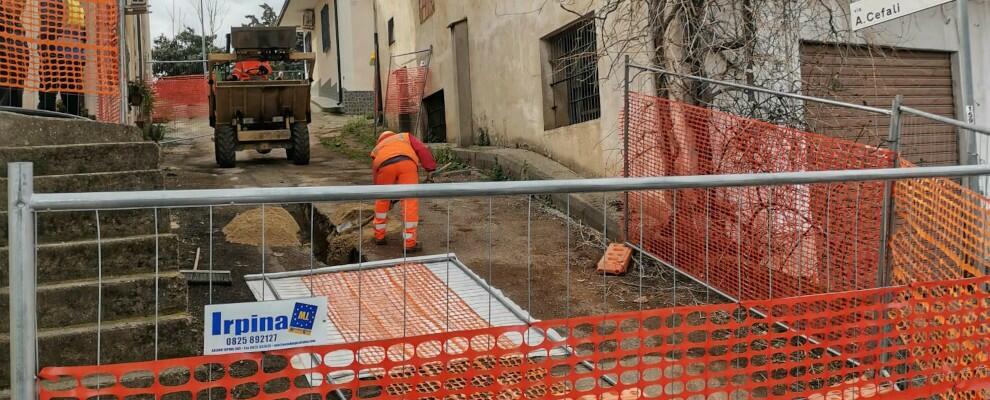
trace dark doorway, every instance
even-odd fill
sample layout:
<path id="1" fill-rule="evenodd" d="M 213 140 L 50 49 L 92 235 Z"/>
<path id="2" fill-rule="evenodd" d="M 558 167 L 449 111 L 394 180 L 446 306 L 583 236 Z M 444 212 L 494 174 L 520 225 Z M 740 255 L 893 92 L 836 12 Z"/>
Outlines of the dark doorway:
<path id="1" fill-rule="evenodd" d="M 444 93 L 442 89 L 427 97 L 423 100 L 426 113 L 426 130 L 423 136 L 425 142 L 430 143 L 447 143 L 445 114 Z"/>

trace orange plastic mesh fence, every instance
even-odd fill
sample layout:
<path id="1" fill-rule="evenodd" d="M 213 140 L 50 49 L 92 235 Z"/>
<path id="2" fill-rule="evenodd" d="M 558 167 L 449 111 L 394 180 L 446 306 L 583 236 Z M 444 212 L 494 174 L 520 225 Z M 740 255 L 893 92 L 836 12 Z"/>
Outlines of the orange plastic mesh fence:
<path id="1" fill-rule="evenodd" d="M 878 262 L 883 183 L 877 182 L 638 192 L 628 194 L 626 226 L 627 240 L 681 270 L 738 299 L 768 299 L 875 287 Z M 889 151 L 643 94 L 631 93 L 628 146 L 628 173 L 629 177 L 806 171 L 890 167 L 894 159 Z M 639 237 L 641 222 L 644 237 Z"/>
<path id="2" fill-rule="evenodd" d="M 428 68 L 423 65 L 418 67 L 403 67 L 392 70 L 389 76 L 386 90 L 385 111 L 386 115 L 393 116 L 400 114 L 415 114 L 419 112 L 423 96 L 428 73 Z"/>
<path id="3" fill-rule="evenodd" d="M 892 279 L 895 283 L 904 284 L 912 282 L 952 279 L 986 275 L 990 268 L 990 199 L 964 187 L 952 180 L 943 178 L 897 181 L 894 187 L 894 201 L 897 223 L 891 238 Z M 909 161 L 900 160 L 901 167 L 914 167 Z"/>
<path id="4" fill-rule="evenodd" d="M 189 75 L 187 76 L 173 76 L 157 78 L 151 84 L 155 97 L 155 104 L 152 117 L 157 121 L 169 121 L 179 119 L 185 119 L 209 116 L 209 87 L 206 77 L 202 75 Z"/>
<path id="5" fill-rule="evenodd" d="M 459 296 L 446 289 L 446 284 L 422 264 L 410 264 L 393 267 L 303 277 L 303 283 L 316 295 L 327 296 L 331 320 L 347 342 L 387 339 L 406 336 L 416 336 L 443 331 L 476 329 L 488 326 L 488 322 L 467 305 Z"/>
<path id="6" fill-rule="evenodd" d="M 210 356 L 100 366 L 44 368 L 41 372 L 41 399 L 134 398 L 248 398 L 323 399 L 333 391 L 347 398 L 488 399 L 627 399 L 642 398 L 757 399 L 770 398 L 793 399 L 916 398 L 973 399 L 990 397 L 990 277 L 977 278 L 762 301 L 672 308 L 540 322 L 527 326 L 503 327 L 273 352 Z"/>
<path id="7" fill-rule="evenodd" d="M 0 4 L 0 87 L 19 88 L 34 91 L 94 94 L 109 96 L 119 96 L 118 57 L 118 13 L 117 0 L 3 0 Z M 93 112 L 101 116 L 104 112 Z M 91 106 L 94 111 L 98 108 Z"/>

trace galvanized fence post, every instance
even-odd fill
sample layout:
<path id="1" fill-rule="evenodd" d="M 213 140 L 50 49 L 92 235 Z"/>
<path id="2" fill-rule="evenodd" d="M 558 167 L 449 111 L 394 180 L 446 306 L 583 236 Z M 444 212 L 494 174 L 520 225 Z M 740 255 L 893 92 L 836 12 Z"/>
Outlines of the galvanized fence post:
<path id="1" fill-rule="evenodd" d="M 118 30 L 117 32 L 119 45 L 118 50 L 118 58 L 119 66 L 118 75 L 120 96 L 119 103 L 119 112 L 120 124 L 128 124 L 127 118 L 128 114 L 127 109 L 128 93 L 127 82 L 128 78 L 127 49 L 125 37 L 126 33 L 125 16 L 126 18 L 126 0 L 118 0 Z"/>
<path id="2" fill-rule="evenodd" d="M 627 179 L 630 175 L 629 145 L 630 101 L 629 97 L 630 89 L 630 57 L 627 53 L 624 58 L 623 107 L 623 177 Z M 624 194 L 623 213 L 624 211 L 623 232 L 623 241 L 628 241 L 629 233 L 629 229 L 628 225 L 630 216 L 629 205 L 630 194 L 627 190 Z M 642 214 L 638 217 L 642 218 Z"/>
<path id="3" fill-rule="evenodd" d="M 10 351 L 11 399 L 37 399 L 37 393 L 35 380 L 37 368 L 37 340 L 36 321 L 37 317 L 35 251 L 35 240 L 33 214 L 31 203 L 33 192 L 33 164 L 18 162 L 8 164 L 8 217 L 9 273 Z"/>
<path id="4" fill-rule="evenodd" d="M 894 218 L 893 182 L 887 179 L 884 183 L 879 254 L 877 276 L 877 287 L 891 286 L 891 267 L 889 259 L 889 244 Z M 903 95 L 897 95 L 893 101 L 889 122 L 888 147 L 893 153 L 892 168 L 897 168 L 898 164 L 901 121 L 901 105 L 903 101 Z"/>

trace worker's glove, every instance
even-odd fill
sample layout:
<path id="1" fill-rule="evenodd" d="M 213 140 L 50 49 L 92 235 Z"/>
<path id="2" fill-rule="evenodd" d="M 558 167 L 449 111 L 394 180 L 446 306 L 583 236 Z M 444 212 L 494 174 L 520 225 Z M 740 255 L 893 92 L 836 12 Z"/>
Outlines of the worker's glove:
<path id="1" fill-rule="evenodd" d="M 433 171 L 427 171 L 427 174 L 425 180 L 426 183 L 433 183 L 434 181 L 434 175 Z"/>

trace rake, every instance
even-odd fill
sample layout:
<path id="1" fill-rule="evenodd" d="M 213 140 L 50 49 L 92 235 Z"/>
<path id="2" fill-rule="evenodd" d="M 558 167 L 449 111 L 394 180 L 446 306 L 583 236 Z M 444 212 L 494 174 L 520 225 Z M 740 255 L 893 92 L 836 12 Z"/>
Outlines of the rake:
<path id="1" fill-rule="evenodd" d="M 200 248 L 197 248 L 193 269 L 191 270 L 180 270 L 188 283 L 210 283 L 226 285 L 230 285 L 232 282 L 232 276 L 230 270 L 198 270 L 198 268 L 200 257 Z"/>

